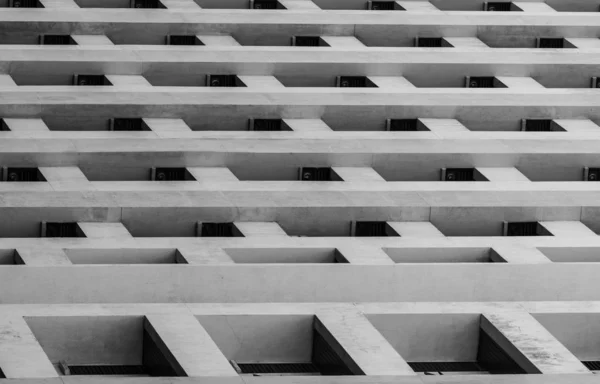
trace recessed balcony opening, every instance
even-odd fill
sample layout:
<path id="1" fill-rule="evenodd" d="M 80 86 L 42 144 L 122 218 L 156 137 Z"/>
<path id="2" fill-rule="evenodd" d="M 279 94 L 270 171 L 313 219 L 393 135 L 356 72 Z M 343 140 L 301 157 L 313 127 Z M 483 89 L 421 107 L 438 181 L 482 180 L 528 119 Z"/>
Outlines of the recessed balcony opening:
<path id="1" fill-rule="evenodd" d="M 226 248 L 224 250 L 231 258 L 235 263 L 242 264 L 319 264 L 342 263 L 348 263 L 347 259 L 335 248 Z"/>
<path id="2" fill-rule="evenodd" d="M 275 376 L 353 375 L 340 353 L 340 348 L 328 333 L 323 333 L 318 326 L 313 315 L 216 315 L 212 316 L 197 316 L 200 322 L 223 353 L 240 375 Z"/>
<path id="3" fill-rule="evenodd" d="M 145 9 L 153 9 L 166 8 L 159 0 L 73 0 L 82 8 L 122 8 Z"/>
<path id="4" fill-rule="evenodd" d="M 133 248 L 106 249 L 94 248 L 86 249 L 82 248 L 64 249 L 67 256 L 73 264 L 90 265 L 142 264 L 187 264 L 187 262 L 177 249 L 162 249 L 150 248 L 146 249 L 142 248 L 137 249 Z"/>
<path id="5" fill-rule="evenodd" d="M 521 374 L 526 373 L 524 369 L 518 365 L 510 354 L 495 342 L 494 336 L 489 334 L 481 328 L 481 314 L 385 314 L 383 315 L 367 315 L 370 321 L 405 360 L 417 374 L 422 375 L 508 374 Z"/>
<path id="6" fill-rule="evenodd" d="M 463 247 L 443 248 L 439 247 L 431 248 L 385 248 L 383 249 L 394 262 L 399 263 L 478 263 L 507 262 L 491 248 L 478 247 L 470 248 Z"/>
<path id="7" fill-rule="evenodd" d="M 177 376 L 165 353 L 165 348 L 154 339 L 153 333 L 146 330 L 145 320 L 143 316 L 76 316 L 44 317 L 25 317 L 26 322 L 59 375 L 99 375 L 143 377 L 154 376 Z"/>
<path id="8" fill-rule="evenodd" d="M 9 265 L 20 265 L 24 264 L 24 261 L 15 249 L 0 249 L 0 266 Z"/>
<path id="9" fill-rule="evenodd" d="M 526 236 L 553 236 L 542 224 L 536 221 L 521 221 L 509 222 L 505 221 L 503 224 L 503 236 L 508 236 L 512 237 L 519 236 L 521 237 Z"/>
<path id="10" fill-rule="evenodd" d="M 42 173 L 41 173 L 37 167 L 2 167 L 1 180 L 5 182 L 45 182 L 46 180 Z"/>

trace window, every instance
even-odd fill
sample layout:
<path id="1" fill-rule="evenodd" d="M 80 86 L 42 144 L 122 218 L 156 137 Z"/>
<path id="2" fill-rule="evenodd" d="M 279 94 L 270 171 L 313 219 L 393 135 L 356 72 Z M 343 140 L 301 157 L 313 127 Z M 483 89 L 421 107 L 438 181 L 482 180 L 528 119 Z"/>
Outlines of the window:
<path id="1" fill-rule="evenodd" d="M 445 372 L 486 372 L 477 362 L 412 362 L 408 365 L 416 372 L 422 372 L 429 375 L 444 375 Z"/>
<path id="2" fill-rule="evenodd" d="M 76 222 L 42 222 L 41 238 L 42 237 L 85 237 Z"/>
<path id="3" fill-rule="evenodd" d="M 582 361 L 583 364 L 591 371 L 600 371 L 600 361 Z"/>
<path id="4" fill-rule="evenodd" d="M 157 0 L 132 0 L 131 4 L 131 8 L 162 8 L 162 4 Z"/>
<path id="5" fill-rule="evenodd" d="M 600 168 L 591 168 L 585 167 L 584 170 L 584 175 L 583 180 L 586 181 L 599 181 L 600 179 Z"/>
<path id="6" fill-rule="evenodd" d="M 522 131 L 537 132 L 548 132 L 553 131 L 552 126 L 552 119 L 522 119 Z"/>
<path id="7" fill-rule="evenodd" d="M 282 125 L 282 119 L 250 119 L 249 124 L 249 130 L 258 131 L 281 131 Z"/>
<path id="8" fill-rule="evenodd" d="M 64 361 L 59 363 L 60 370 L 63 375 L 116 375 L 139 376 L 148 376 L 145 367 L 142 365 L 69 365 Z"/>
<path id="9" fill-rule="evenodd" d="M 350 235 L 357 237 L 377 237 L 394 236 L 398 235 L 392 229 L 388 227 L 387 222 L 383 221 L 355 221 L 351 223 L 351 231 Z M 392 235 L 391 232 L 394 232 Z"/>
<path id="10" fill-rule="evenodd" d="M 366 76 L 338 76 L 336 79 L 336 86 L 339 87 L 351 88 L 372 87 L 376 87 L 376 85 L 371 82 Z"/>
<path id="11" fill-rule="evenodd" d="M 494 88 L 494 82 L 495 78 L 493 77 L 473 77 L 467 76 L 466 79 L 466 84 L 465 84 L 467 88 Z"/>
<path id="12" fill-rule="evenodd" d="M 3 170 L 3 181 L 12 182 L 29 182 L 46 181 L 37 168 L 16 168 L 4 167 Z"/>
<path id="13" fill-rule="evenodd" d="M 388 119 L 386 123 L 386 131 L 418 131 L 418 123 L 417 119 Z"/>
<path id="14" fill-rule="evenodd" d="M 141 131 L 150 129 L 146 125 L 141 118 L 115 118 L 109 120 L 109 131 Z"/>
<path id="15" fill-rule="evenodd" d="M 294 46 L 325 46 L 328 45 L 324 43 L 320 37 L 321 36 L 293 36 L 292 39 L 291 45 Z"/>
<path id="16" fill-rule="evenodd" d="M 512 3 L 510 2 L 488 2 L 484 3 L 484 9 L 485 11 L 496 12 L 506 12 L 511 11 L 511 7 Z"/>
<path id="17" fill-rule="evenodd" d="M 415 38 L 415 46 L 418 47 L 442 47 L 442 43 L 443 39 L 439 37 L 419 37 Z"/>
<path id="18" fill-rule="evenodd" d="M 299 175 L 299 179 L 303 181 L 331 181 L 331 168 L 327 167 L 304 167 L 300 168 Z"/>
<path id="19" fill-rule="evenodd" d="M 564 38 L 538 38 L 537 43 L 537 47 L 540 48 L 547 48 L 551 49 L 564 48 Z"/>
<path id="20" fill-rule="evenodd" d="M 592 77 L 591 80 L 591 88 L 600 88 L 600 82 L 598 82 L 598 77 Z"/>
<path id="21" fill-rule="evenodd" d="M 71 37 L 70 35 L 40 35 L 40 45 L 71 45 L 75 44 L 75 42 Z"/>
<path id="22" fill-rule="evenodd" d="M 474 181 L 474 168 L 442 168 L 442 181 Z"/>
<path id="23" fill-rule="evenodd" d="M 103 86 L 112 85 L 104 75 L 78 75 L 74 75 L 73 84 L 77 86 Z"/>
<path id="24" fill-rule="evenodd" d="M 9 0 L 9 7 L 18 8 L 43 8 L 43 5 L 37 0 Z"/>
<path id="25" fill-rule="evenodd" d="M 5 379 L 6 377 L 3 371 L 2 370 L 1 368 L 0 371 L 0 378 Z"/>
<path id="26" fill-rule="evenodd" d="M 186 168 L 180 167 L 164 167 L 158 168 L 152 168 L 151 173 L 151 181 L 173 181 L 196 180 L 187 172 Z"/>
<path id="27" fill-rule="evenodd" d="M 236 75 L 207 75 L 207 86 L 214 87 L 246 87 L 239 79 Z"/>
<path id="28" fill-rule="evenodd" d="M 503 235 L 506 236 L 552 236 L 552 234 L 538 222 L 503 222 Z"/>
<path id="29" fill-rule="evenodd" d="M 406 10 L 395 2 L 397 1 L 368 1 L 367 4 L 367 9 L 370 10 L 378 11 L 393 10 Z"/>
<path id="30" fill-rule="evenodd" d="M 279 4 L 277 0 L 250 0 L 250 8 L 253 9 L 283 9 L 283 7 Z"/>
<path id="31" fill-rule="evenodd" d="M 200 237 L 234 237 L 233 230 L 233 223 L 229 222 L 225 223 L 203 222 L 199 223 L 200 227 Z"/>
<path id="32" fill-rule="evenodd" d="M 201 41 L 194 35 L 168 35 L 166 38 L 166 45 L 189 45 L 187 46 L 196 45 L 203 45 Z"/>

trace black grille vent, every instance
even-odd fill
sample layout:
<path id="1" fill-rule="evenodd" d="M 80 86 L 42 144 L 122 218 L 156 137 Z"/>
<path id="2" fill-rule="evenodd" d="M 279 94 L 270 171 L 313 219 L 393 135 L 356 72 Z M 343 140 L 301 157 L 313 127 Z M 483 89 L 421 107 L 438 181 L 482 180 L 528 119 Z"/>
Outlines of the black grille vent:
<path id="1" fill-rule="evenodd" d="M 395 8 L 395 2 L 393 1 L 372 1 L 371 6 L 371 10 L 394 10 Z"/>
<path id="2" fill-rule="evenodd" d="M 479 364 L 475 362 L 408 362 L 409 366 L 416 372 L 440 372 L 438 373 L 447 372 L 476 372 L 483 371 Z"/>
<path id="3" fill-rule="evenodd" d="M 583 364 L 591 371 L 600 371 L 600 361 L 582 361 Z"/>
<path id="4" fill-rule="evenodd" d="M 599 181 L 600 179 L 600 168 L 589 168 L 587 179 L 589 181 Z"/>
<path id="5" fill-rule="evenodd" d="M 69 370 L 71 375 L 145 375 L 147 374 L 143 366 L 139 365 L 69 365 Z"/>
<path id="6" fill-rule="evenodd" d="M 507 232 L 506 236 L 538 236 L 538 222 L 514 222 L 507 224 Z"/>
<path id="7" fill-rule="evenodd" d="M 254 3 L 254 9 L 276 9 L 278 4 L 276 0 L 255 0 Z"/>
<path id="8" fill-rule="evenodd" d="M 340 357 L 331 347 L 327 342 L 317 331 L 313 331 L 312 361 L 318 368 L 322 375 L 352 375 L 352 373 L 344 363 Z"/>
<path id="9" fill-rule="evenodd" d="M 143 122 L 141 118 L 114 118 L 112 128 L 115 131 L 143 131 Z"/>
<path id="10" fill-rule="evenodd" d="M 442 38 L 423 37 L 419 37 L 417 40 L 417 47 L 441 47 L 442 45 Z"/>
<path id="11" fill-rule="evenodd" d="M 133 4 L 133 8 L 158 8 L 159 6 L 159 1 L 157 0 L 134 0 Z"/>
<path id="12" fill-rule="evenodd" d="M 540 38 L 539 41 L 539 48 L 564 48 L 564 39 L 562 38 Z"/>
<path id="13" fill-rule="evenodd" d="M 541 132 L 547 132 L 551 131 L 551 126 L 552 120 L 544 119 L 533 119 L 531 120 L 526 120 L 525 123 L 525 131 L 529 131 L 534 132 L 532 131 Z"/>
<path id="14" fill-rule="evenodd" d="M 192 35 L 171 35 L 169 38 L 169 44 L 172 45 L 195 45 L 197 44 L 197 40 L 196 36 Z"/>
<path id="15" fill-rule="evenodd" d="M 386 222 L 382 221 L 356 221 L 355 234 L 356 237 L 378 237 L 387 236 L 386 229 Z"/>
<path id="16" fill-rule="evenodd" d="M 213 87 L 235 87 L 236 85 L 236 76 L 234 75 L 212 75 L 211 74 L 210 79 L 208 86 Z"/>
<path id="17" fill-rule="evenodd" d="M 339 83 L 339 87 L 366 87 L 367 85 L 367 78 L 364 76 L 340 76 Z"/>
<path id="18" fill-rule="evenodd" d="M 499 11 L 504 12 L 511 11 L 511 3 L 509 2 L 489 2 L 487 7 L 487 11 Z"/>
<path id="19" fill-rule="evenodd" d="M 240 369 L 242 374 L 286 374 L 319 373 L 317 366 L 312 363 L 237 363 L 237 365 Z"/>
<path id="20" fill-rule="evenodd" d="M 491 374 L 522 374 L 526 373 L 508 354 L 493 341 L 489 335 L 483 331 L 480 331 L 480 335 L 477 358 L 478 363 L 483 369 Z"/>
<path id="21" fill-rule="evenodd" d="M 46 223 L 46 237 L 79 237 L 77 229 L 77 223 L 73 222 L 65 223 L 52 223 L 48 222 L 50 223 Z"/>
<path id="22" fill-rule="evenodd" d="M 319 46 L 320 44 L 320 37 L 318 36 L 296 36 L 295 39 L 295 46 Z"/>
<path id="23" fill-rule="evenodd" d="M 255 131 L 280 131 L 281 129 L 281 119 L 255 119 L 254 122 L 254 127 L 253 127 Z"/>
<path id="24" fill-rule="evenodd" d="M 77 75 L 75 79 L 76 79 L 75 85 L 80 86 L 94 86 L 105 85 L 107 84 L 106 79 L 104 75 Z"/>
<path id="25" fill-rule="evenodd" d="M 417 131 L 417 119 L 391 119 L 390 121 L 390 125 L 389 130 L 392 131 Z"/>
<path id="26" fill-rule="evenodd" d="M 233 237 L 233 223 L 202 223 L 201 228 L 201 237 Z"/>
<path id="27" fill-rule="evenodd" d="M 37 8 L 39 3 L 38 4 L 38 0 L 13 0 L 12 3 L 12 7 L 17 8 Z"/>
<path id="28" fill-rule="evenodd" d="M 468 87 L 471 88 L 493 88 L 494 86 L 494 77 L 470 77 Z"/>
<path id="29" fill-rule="evenodd" d="M 42 41 L 43 45 L 70 45 L 72 41 L 70 35 L 43 35 L 42 37 Z"/>
<path id="30" fill-rule="evenodd" d="M 331 181 L 331 168 L 322 168 L 308 167 L 304 167 L 301 171 L 301 180 L 308 181 Z"/>
<path id="31" fill-rule="evenodd" d="M 446 170 L 445 181 L 474 181 L 474 168 L 448 168 Z"/>
<path id="32" fill-rule="evenodd" d="M 143 334 L 143 343 L 142 348 L 143 350 L 142 363 L 146 373 L 151 376 L 177 376 L 177 374 L 151 337 L 148 332 L 144 329 Z"/>
<path id="33" fill-rule="evenodd" d="M 185 180 L 186 172 L 186 168 L 156 168 L 155 179 L 157 181 L 181 181 Z"/>
<path id="34" fill-rule="evenodd" d="M 31 182 L 40 181 L 39 172 L 37 168 L 6 168 L 7 175 L 6 176 L 6 181 L 11 182 Z"/>

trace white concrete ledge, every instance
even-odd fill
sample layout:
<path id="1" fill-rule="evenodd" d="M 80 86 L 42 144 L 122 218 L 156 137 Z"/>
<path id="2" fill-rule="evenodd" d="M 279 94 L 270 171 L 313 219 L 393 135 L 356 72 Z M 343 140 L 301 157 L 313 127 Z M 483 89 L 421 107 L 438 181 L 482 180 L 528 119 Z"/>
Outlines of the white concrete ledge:
<path id="1" fill-rule="evenodd" d="M 246 76 L 242 75 L 237 77 L 249 88 L 269 89 L 286 88 L 275 76 Z"/>
<path id="2" fill-rule="evenodd" d="M 283 122 L 293 131 L 303 131 L 326 132 L 332 132 L 331 128 L 321 119 L 283 119 Z"/>
<path id="3" fill-rule="evenodd" d="M 190 10 L 198 10 L 202 8 L 193 0 L 161 0 L 161 2 L 167 9 Z"/>
<path id="4" fill-rule="evenodd" d="M 545 87 L 534 79 L 530 77 L 518 77 L 500 76 L 495 77 L 505 85 L 509 88 L 525 89 L 545 89 Z"/>
<path id="5" fill-rule="evenodd" d="M 397 88 L 404 89 L 417 88 L 413 84 L 404 77 L 400 76 L 368 76 L 368 79 L 375 84 L 378 88 L 393 89 Z"/>
<path id="6" fill-rule="evenodd" d="M 565 38 L 565 44 L 575 48 L 584 49 L 600 49 L 600 38 Z"/>
<path id="7" fill-rule="evenodd" d="M 91 238 L 132 238 L 131 234 L 123 224 L 119 222 L 115 223 L 105 222 L 78 222 L 78 225 L 83 232 L 86 237 Z"/>
<path id="8" fill-rule="evenodd" d="M 45 8 L 76 8 L 76 9 L 80 8 L 77 3 L 73 0 L 40 0 L 40 1 L 44 7 Z"/>
<path id="9" fill-rule="evenodd" d="M 478 172 L 489 181 L 494 182 L 530 182 L 530 180 L 523 174 L 519 170 L 514 167 L 477 167 L 476 170 Z"/>
<path id="10" fill-rule="evenodd" d="M 396 1 L 396 3 L 403 7 L 406 11 L 417 12 L 428 12 L 426 13 L 435 12 L 440 12 L 442 11 L 428 1 Z"/>
<path id="11" fill-rule="evenodd" d="M 254 237 L 258 236 L 263 237 L 274 237 L 288 236 L 278 223 L 274 222 L 234 222 L 234 232 L 237 230 L 241 236 L 248 237 Z"/>
<path id="12" fill-rule="evenodd" d="M 71 190 L 94 190 L 93 186 L 79 167 L 73 166 L 68 167 L 39 167 L 38 169 L 54 190 L 68 191 Z"/>
<path id="13" fill-rule="evenodd" d="M 335 181 L 360 182 L 385 182 L 386 180 L 377 173 L 373 168 L 369 167 L 332 167 L 333 174 L 331 179 Z"/>
<path id="14" fill-rule="evenodd" d="M 207 183 L 236 182 L 240 180 L 231 172 L 229 168 L 225 167 L 188 167 L 187 170 L 197 181 Z"/>
<path id="15" fill-rule="evenodd" d="M 542 221 L 539 223 L 555 236 L 574 238 L 575 237 L 597 237 L 596 233 L 595 233 L 588 227 L 580 221 Z"/>
<path id="16" fill-rule="evenodd" d="M 337 249 L 347 262 L 351 264 L 366 265 L 392 265 L 396 263 L 379 247 L 366 244 L 354 244 L 352 245 L 346 245 L 338 246 Z"/>
<path id="17" fill-rule="evenodd" d="M 517 245 L 494 245 L 491 254 L 491 261 L 496 262 L 505 262 L 515 264 L 541 264 L 552 263 L 552 261 L 536 248 Z"/>
<path id="18" fill-rule="evenodd" d="M 486 48 L 491 48 L 477 37 L 445 37 L 444 40 L 454 47 L 457 48 L 479 48 L 477 49 Z"/>
<path id="19" fill-rule="evenodd" d="M 216 376 L 239 376 L 233 368 L 215 343 L 196 318 L 190 314 L 174 314 L 170 315 L 148 314 L 143 325 L 179 376 L 197 377 Z"/>
<path id="20" fill-rule="evenodd" d="M 312 1 L 308 0 L 279 0 L 279 3 L 289 10 L 298 11 L 306 10 L 309 11 L 320 10 L 322 9 Z"/>
<path id="21" fill-rule="evenodd" d="M 557 340 L 538 322 L 527 312 L 499 312 L 497 313 L 484 313 L 481 317 L 481 329 L 484 331 L 528 373 L 557 374 L 592 374 L 572 353 Z"/>
<path id="22" fill-rule="evenodd" d="M 330 46 L 336 48 L 350 48 L 348 49 L 357 48 L 367 48 L 364 44 L 354 36 L 321 36 L 321 39 L 326 42 Z"/>
<path id="23" fill-rule="evenodd" d="M 32 266 L 52 266 L 71 265 L 72 263 L 66 254 L 63 249 L 57 248 L 26 247 L 25 247 L 18 247 L 16 250 L 16 263 Z"/>
<path id="24" fill-rule="evenodd" d="M 118 87 L 127 87 L 128 89 L 143 88 L 153 87 L 143 76 L 139 75 L 106 75 L 106 78 L 111 82 L 113 86 Z"/>
<path id="25" fill-rule="evenodd" d="M 22 133 L 49 132 L 49 128 L 41 118 L 5 118 L 4 121 L 7 126 L 11 131 L 16 132 Z"/>
<path id="26" fill-rule="evenodd" d="M 236 46 L 241 46 L 232 36 L 228 35 L 197 35 L 197 38 L 206 46 L 224 46 L 222 47 L 229 46 L 229 47 Z"/>
<path id="27" fill-rule="evenodd" d="M 159 137 L 164 138 L 176 138 L 189 136 L 192 132 L 189 126 L 185 123 L 183 119 L 157 118 L 144 118 L 143 120 L 146 125 Z"/>
<path id="28" fill-rule="evenodd" d="M 204 247 L 194 247 L 190 246 L 188 247 L 179 247 L 178 249 L 181 259 L 179 259 L 177 263 L 198 264 L 234 264 L 234 262 L 231 258 L 222 248 Z"/>
<path id="29" fill-rule="evenodd" d="M 518 1 L 520 2 L 513 2 L 513 5 L 524 12 L 537 13 L 552 13 L 557 11 L 545 3 L 543 2 L 524 2 Z"/>
<path id="30" fill-rule="evenodd" d="M 431 131 L 439 135 L 442 139 L 444 134 L 448 134 L 464 132 L 472 132 L 462 124 L 462 123 L 455 119 L 440 119 L 424 118 L 420 118 L 419 121 L 427 128 Z"/>
<path id="31" fill-rule="evenodd" d="M 315 318 L 315 328 L 319 333 L 337 353 L 352 372 L 357 375 L 379 376 L 394 375 L 417 375 L 391 345 L 362 313 L 352 310 L 337 310 L 317 312 Z"/>
<path id="32" fill-rule="evenodd" d="M 8 379 L 25 379 L 58 377 L 58 374 L 40 345 L 25 321 L 22 317 L 14 316 L 2 316 L 0 319 L 0 366 L 3 372 Z"/>
<path id="33" fill-rule="evenodd" d="M 593 134 L 600 134 L 600 126 L 599 126 L 591 120 L 587 119 L 555 119 L 554 122 L 568 132 L 576 133 Z"/>
<path id="34" fill-rule="evenodd" d="M 85 46 L 114 46 L 114 43 L 105 35 L 71 35 L 71 37 L 78 45 Z"/>
<path id="35" fill-rule="evenodd" d="M 16 87 L 17 85 L 14 81 L 10 75 L 6 74 L 0 74 L 0 87 Z"/>
<path id="36" fill-rule="evenodd" d="M 387 222 L 388 225 L 402 237 L 421 237 L 425 238 L 436 237 L 445 237 L 445 235 L 436 228 L 432 223 L 428 222 Z"/>

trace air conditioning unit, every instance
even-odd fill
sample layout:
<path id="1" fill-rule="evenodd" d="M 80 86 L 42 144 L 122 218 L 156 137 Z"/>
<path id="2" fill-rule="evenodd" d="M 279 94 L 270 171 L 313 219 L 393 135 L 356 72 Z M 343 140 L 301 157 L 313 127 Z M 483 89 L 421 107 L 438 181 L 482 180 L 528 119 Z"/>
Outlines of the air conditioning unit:
<path id="1" fill-rule="evenodd" d="M 488 77 L 476 77 L 466 76 L 465 79 L 465 87 L 468 88 L 494 88 L 494 82 L 495 78 L 487 76 Z"/>
<path id="2" fill-rule="evenodd" d="M 416 37 L 415 40 L 415 47 L 442 47 L 443 43 L 443 38 L 439 37 Z"/>
<path id="3" fill-rule="evenodd" d="M 194 35 L 167 35 L 166 38 L 166 45 L 179 45 L 186 46 L 199 45 L 203 45 L 201 41 Z"/>
<path id="4" fill-rule="evenodd" d="M 74 40 L 72 39 L 70 35 L 40 35 L 39 38 L 39 44 L 42 45 L 70 45 L 75 44 Z"/>
<path id="5" fill-rule="evenodd" d="M 109 121 L 109 126 L 108 131 L 141 131 L 145 130 L 146 126 L 141 118 L 110 118 Z"/>
<path id="6" fill-rule="evenodd" d="M 600 181 L 600 168 L 594 168 L 584 167 L 583 177 L 583 181 Z"/>
<path id="7" fill-rule="evenodd" d="M 368 87 L 368 80 L 366 76 L 336 76 L 336 87 L 355 88 Z"/>
<path id="8" fill-rule="evenodd" d="M 37 0 L 9 0 L 9 2 L 8 6 L 14 8 L 43 8 L 43 5 Z"/>
<path id="9" fill-rule="evenodd" d="M 37 168 L 18 168 L 2 167 L 2 177 L 3 181 L 8 182 L 30 182 L 45 181 L 45 180 Z"/>
<path id="10" fill-rule="evenodd" d="M 396 10 L 406 10 L 395 2 L 397 1 L 390 0 L 392 1 L 367 1 L 367 10 L 381 11 Z"/>
<path id="11" fill-rule="evenodd" d="M 485 2 L 484 5 L 484 11 L 494 12 L 507 12 L 511 11 L 512 3 L 510 2 Z"/>
<path id="12" fill-rule="evenodd" d="M 538 132 L 548 132 L 553 131 L 552 126 L 552 119 L 521 119 L 521 131 Z"/>
<path id="13" fill-rule="evenodd" d="M 537 38 L 537 48 L 557 49 L 564 48 L 564 38 Z"/>
<path id="14" fill-rule="evenodd" d="M 313 47 L 325 45 L 320 36 L 292 36 L 291 41 L 291 46 L 302 46 Z"/>
<path id="15" fill-rule="evenodd" d="M 302 181 L 331 181 L 331 168 L 327 167 L 303 167 L 299 169 L 299 174 L 298 179 Z"/>
<path id="16" fill-rule="evenodd" d="M 441 181 L 475 181 L 474 177 L 474 173 L 475 169 L 473 168 L 441 168 Z"/>
<path id="17" fill-rule="evenodd" d="M 130 7 L 133 8 L 143 8 L 150 9 L 162 7 L 159 1 L 157 0 L 131 0 Z"/>
<path id="18" fill-rule="evenodd" d="M 418 131 L 418 119 L 386 119 L 386 131 Z"/>
<path id="19" fill-rule="evenodd" d="M 73 85 L 80 86 L 101 86 L 112 85 L 104 75 L 85 75 L 75 74 L 73 78 Z"/>
<path id="20" fill-rule="evenodd" d="M 232 222 L 217 223 L 215 222 L 197 222 L 197 237 L 234 237 L 234 226 Z"/>
<path id="21" fill-rule="evenodd" d="M 237 76 L 235 75 L 207 75 L 207 79 L 206 84 L 210 87 L 234 87 L 239 86 Z"/>
<path id="22" fill-rule="evenodd" d="M 150 179 L 153 181 L 180 181 L 189 180 L 191 175 L 188 174 L 186 168 L 180 167 L 159 167 L 151 169 L 151 175 Z"/>
<path id="23" fill-rule="evenodd" d="M 248 126 L 249 131 L 281 131 L 282 125 L 282 119 L 256 119 L 250 118 Z"/>
<path id="24" fill-rule="evenodd" d="M 273 9 L 284 8 L 282 7 L 281 7 L 277 0 L 250 0 L 249 3 L 249 8 L 252 9 Z"/>

